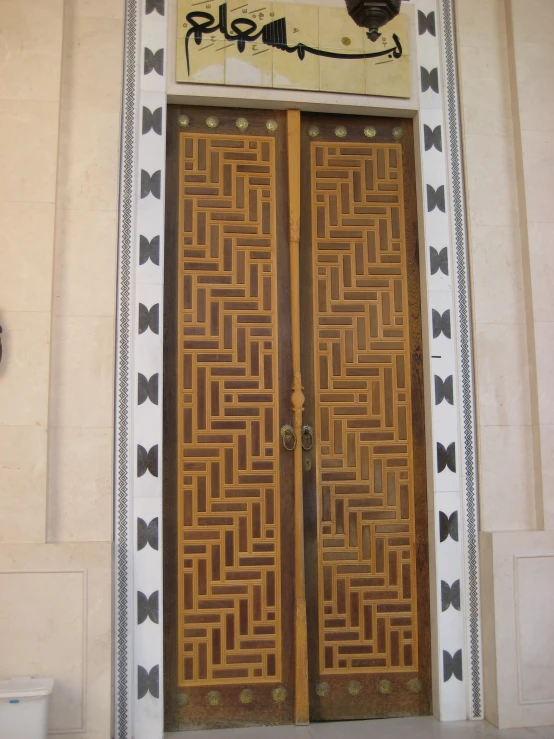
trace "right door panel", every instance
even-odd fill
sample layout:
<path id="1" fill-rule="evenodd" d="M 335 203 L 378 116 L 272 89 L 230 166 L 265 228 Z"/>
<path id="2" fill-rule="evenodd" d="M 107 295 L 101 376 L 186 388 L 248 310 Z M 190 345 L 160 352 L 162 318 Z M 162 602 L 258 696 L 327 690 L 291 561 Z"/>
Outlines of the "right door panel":
<path id="1" fill-rule="evenodd" d="M 428 714 L 431 709 L 428 564 L 419 275 L 412 133 L 411 121 L 401 122 L 404 135 L 400 142 L 392 137 L 393 121 L 319 116 L 303 120 L 303 216 L 301 253 L 302 287 L 303 378 L 306 389 L 305 422 L 314 428 L 314 446 L 304 452 L 311 716 L 313 721 Z M 371 139 L 363 132 L 370 125 L 376 130 Z"/>

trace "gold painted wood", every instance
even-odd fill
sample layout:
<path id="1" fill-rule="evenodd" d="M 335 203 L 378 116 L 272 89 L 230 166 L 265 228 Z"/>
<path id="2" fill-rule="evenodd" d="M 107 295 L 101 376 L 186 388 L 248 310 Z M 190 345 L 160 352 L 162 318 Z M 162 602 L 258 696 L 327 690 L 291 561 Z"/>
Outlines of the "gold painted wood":
<path id="1" fill-rule="evenodd" d="M 404 215 L 402 149 L 398 144 L 334 142 L 311 142 L 311 178 L 314 292 L 316 455 L 318 510 L 318 635 L 320 676 L 413 672 L 418 671 L 418 640 L 415 543 L 414 479 L 408 286 Z"/>
<path id="2" fill-rule="evenodd" d="M 300 221 L 300 111 L 293 110 L 287 112 L 287 129 L 289 185 L 290 257 L 290 290 L 291 300 L 293 384 L 291 397 L 293 417 L 293 426 L 297 440 L 294 469 L 295 505 L 295 609 L 296 616 L 295 635 L 295 722 L 299 725 L 309 724 L 307 630 L 305 582 L 303 494 L 302 473 L 302 456 L 301 433 L 305 398 L 303 391 L 301 374 L 300 337 L 300 288 L 299 265 Z"/>
<path id="3" fill-rule="evenodd" d="M 178 288 L 179 338 L 177 367 L 178 397 L 178 565 L 178 687 L 279 683 L 282 678 L 282 645 L 279 392 L 278 351 L 275 143 L 272 137 L 252 136 L 233 137 L 212 133 L 200 134 L 180 133 L 179 247 L 180 251 Z"/>

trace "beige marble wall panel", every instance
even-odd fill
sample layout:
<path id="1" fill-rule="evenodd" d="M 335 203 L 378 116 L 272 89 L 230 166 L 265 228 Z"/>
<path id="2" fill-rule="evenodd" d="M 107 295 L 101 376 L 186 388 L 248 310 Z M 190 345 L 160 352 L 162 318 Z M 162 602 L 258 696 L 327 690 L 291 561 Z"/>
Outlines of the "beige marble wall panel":
<path id="1" fill-rule="evenodd" d="M 544 490 L 549 491 L 554 490 L 554 425 L 543 424 L 540 428 L 541 457 L 542 461 L 543 486 Z M 544 518 L 546 523 L 550 522 L 554 520 L 554 496 L 550 495 L 546 495 L 543 500 L 544 514 Z"/>
<path id="2" fill-rule="evenodd" d="M 117 213 L 113 211 L 72 210 L 74 211 L 58 211 L 58 230 L 56 242 L 56 266 L 54 278 L 53 313 L 58 316 L 80 316 L 113 317 L 115 313 L 115 280 L 117 265 Z"/>
<path id="3" fill-rule="evenodd" d="M 470 258 L 474 330 L 474 352 L 479 450 L 481 527 L 488 531 L 532 529 L 535 525 L 534 453 L 531 428 L 532 420 L 526 305 L 526 283 L 522 253 L 515 142 L 509 67 L 507 27 L 504 0 L 464 0 L 456 4 L 466 177 L 469 218 Z"/>
<path id="4" fill-rule="evenodd" d="M 58 113 L 59 105 L 58 101 L 0 100 L 0 159 L 2 163 L 2 178 L 0 178 L 0 202 L 32 202 L 53 203 L 55 197 L 56 181 L 56 167 L 58 136 Z"/>
<path id="5" fill-rule="evenodd" d="M 72 12 L 76 17 L 95 18 L 100 18 L 106 20 L 114 19 L 123 20 L 125 13 L 125 4 L 123 0 L 73 0 L 72 5 Z"/>
<path id="6" fill-rule="evenodd" d="M 520 686 L 520 700 L 524 703 L 550 703 L 554 705 L 554 595 L 551 589 L 545 590 L 545 584 L 554 582 L 554 548 L 551 554 L 539 556 L 523 556 L 517 558 L 515 566 L 517 611 L 516 616 Z"/>
<path id="7" fill-rule="evenodd" d="M 517 31 L 517 39 L 518 43 L 553 44 L 552 29 L 554 26 L 554 3 L 550 0 L 509 0 L 512 6 L 514 21 Z M 536 22 L 530 23 L 529 18 L 535 19 Z"/>
<path id="8" fill-rule="evenodd" d="M 118 188 L 117 181 L 119 166 L 119 136 L 120 114 L 117 108 L 113 113 L 100 113 L 96 115 L 82 107 L 62 115 L 61 121 L 58 199 L 59 210 L 104 211 L 114 211 L 117 203 Z"/>
<path id="9" fill-rule="evenodd" d="M 501 324 L 477 323 L 475 331 L 475 340 L 478 348 L 476 385 L 480 425 L 485 426 L 531 426 L 530 402 L 528 382 L 529 370 L 526 358 L 525 327 L 522 323 L 509 325 Z"/>
<path id="10" fill-rule="evenodd" d="M 87 211 L 106 210 L 117 211 L 117 189 L 119 165 L 119 135 L 121 100 L 123 22 L 118 18 L 100 18 L 84 14 L 89 7 L 78 1 L 67 5 L 65 19 L 64 64 L 60 129 L 60 144 L 58 208 L 62 210 L 80 210 Z M 123 7 L 123 1 L 114 1 L 111 6 L 114 13 Z"/>
<path id="11" fill-rule="evenodd" d="M 112 536 L 113 480 L 113 431 L 109 428 L 53 428 L 50 432 L 50 463 L 51 469 L 49 479 L 50 489 L 48 519 L 48 540 L 53 541 L 110 541 Z"/>
<path id="12" fill-rule="evenodd" d="M 105 739 L 111 735 L 111 590 L 112 546 L 108 543 L 41 545 L 37 546 L 7 545 L 0 546 L 0 589 L 10 597 L 0 599 L 0 629 L 11 637 L 3 642 L 1 677 L 11 674 L 31 674 L 56 677 L 56 685 L 50 718 L 50 736 L 62 738 Z"/>
<path id="13" fill-rule="evenodd" d="M 117 113 L 120 103 L 122 71 L 122 36 L 123 28 L 122 19 L 124 3 L 119 0 L 113 0 L 109 5 L 112 12 L 108 17 L 90 13 L 92 5 L 83 4 L 82 0 L 72 0 L 66 9 L 65 21 L 64 64 L 62 74 L 63 108 L 66 113 L 69 105 L 72 109 L 85 107 L 97 113 L 104 111 L 111 113 Z"/>
<path id="14" fill-rule="evenodd" d="M 63 19 L 63 0 L 0 0 L 0 158 L 2 169 L 0 184 L 0 252 L 2 259 L 0 278 L 0 322 L 3 328 L 3 360 L 0 368 L 0 541 L 40 542 L 45 540 L 47 424 L 48 383 L 54 223 Z"/>
<path id="15" fill-rule="evenodd" d="M 537 362 L 537 377 L 539 404 L 541 425 L 550 425 L 554 424 L 554 394 L 553 390 L 554 364 L 554 322 L 537 322 L 535 324 L 535 331 Z"/>
<path id="16" fill-rule="evenodd" d="M 552 70 L 554 66 L 554 44 L 552 36 L 552 26 L 550 26 L 546 43 L 538 42 L 542 35 L 537 33 L 539 23 L 532 23 L 533 33 L 529 35 L 524 28 L 517 28 L 517 72 L 520 122 L 523 131 L 552 131 L 554 119 L 554 96 L 543 93 L 552 86 Z M 541 3 L 540 19 L 542 19 L 547 8 L 553 6 L 551 0 Z M 546 21 L 545 28 L 549 28 Z M 530 40 L 524 42 L 525 37 Z"/>
<path id="17" fill-rule="evenodd" d="M 554 192 L 554 120 L 551 120 L 552 130 L 548 131 L 522 130 L 521 134 L 522 140 L 523 160 L 525 175 L 525 182 L 527 217 L 530 224 L 547 222 L 554 223 L 554 210 L 552 206 L 552 192 Z"/>
<path id="18" fill-rule="evenodd" d="M 45 493 L 47 434 L 45 427 L 35 426 L 0 426 L 0 543 L 9 542 L 42 542 L 45 538 L 46 499 Z"/>
<path id="19" fill-rule="evenodd" d="M 497 684 L 495 624 L 494 593 L 494 579 L 492 549 L 492 535 L 483 533 L 480 538 L 480 584 L 482 616 L 481 615 L 483 659 L 483 682 L 485 705 L 485 718 L 494 725 L 498 725 L 498 688 Z"/>
<path id="20" fill-rule="evenodd" d="M 508 324 L 517 332 L 516 325 L 525 325 L 525 291 L 522 276 L 521 241 L 519 229 L 501 226 L 481 226 L 473 224 L 471 231 L 471 247 L 472 285 L 474 318 L 475 324 Z M 519 351 L 526 351 L 523 345 Z"/>
<path id="21" fill-rule="evenodd" d="M 110 541 L 112 537 L 113 483 L 112 469 L 113 457 L 113 369 L 115 358 L 114 318 L 91 316 L 56 316 L 54 326 L 55 348 L 52 360 L 48 495 L 48 541 Z"/>
<path id="22" fill-rule="evenodd" d="M 554 184 L 554 106 L 552 100 L 552 63 L 554 59 L 554 40 L 551 35 L 554 19 L 554 3 L 534 0 L 508 0 L 509 35 L 514 89 L 517 95 L 518 109 L 519 164 L 523 179 L 521 197 L 526 209 L 526 221 L 523 226 L 528 245 L 529 277 L 529 299 L 532 316 L 536 357 L 533 365 L 537 399 L 536 419 L 537 429 L 537 445 L 541 450 L 541 487 L 543 515 L 540 524 L 547 529 L 554 530 L 554 481 L 551 474 L 551 439 L 549 428 L 554 422 L 554 406 L 551 399 L 549 374 L 554 366 L 554 310 L 552 306 L 552 291 L 554 284 L 554 212 L 549 194 Z M 541 22 L 529 24 L 528 20 L 534 12 Z"/>
<path id="23" fill-rule="evenodd" d="M 0 100 L 10 100 L 59 101 L 62 36 L 62 20 L 64 0 L 0 0 L 0 16 L 2 20 L 0 27 Z"/>
<path id="24" fill-rule="evenodd" d="M 462 83 L 462 94 L 464 109 L 464 132 L 474 134 L 493 133 L 501 135 L 512 135 L 513 129 L 510 92 L 507 48 L 500 46 L 461 46 L 459 60 Z M 463 40 L 474 44 L 475 38 L 464 34 Z"/>
<path id="25" fill-rule="evenodd" d="M 459 43 L 462 47 L 489 48 L 499 48 L 506 47 L 506 24 L 504 0 L 463 0 L 456 3 L 456 23 Z"/>
<path id="26" fill-rule="evenodd" d="M 553 257 L 554 245 L 554 221 L 552 222 L 533 222 L 528 224 L 529 234 L 529 247 L 531 266 L 532 294 L 535 316 L 535 320 L 547 322 L 554 322 L 554 302 L 553 297 L 554 275 L 554 261 Z"/>
<path id="27" fill-rule="evenodd" d="M 50 541 L 109 541 L 112 535 L 113 479 L 113 370 L 114 364 L 119 144 L 123 50 L 124 0 L 75 0 L 66 4 L 60 128 L 59 172 L 55 246 L 52 350 L 53 354 L 50 402 L 49 489 L 48 536 Z"/>
<path id="28" fill-rule="evenodd" d="M 554 702 L 552 692 L 552 667 L 553 661 L 551 632 L 554 621 L 554 596 L 551 585 L 553 573 L 554 549 L 554 536 L 552 532 L 507 532 L 482 535 L 481 553 L 484 571 L 493 572 L 487 583 L 492 592 L 486 595 L 484 602 L 493 599 L 493 607 L 486 610 L 492 615 L 484 618 L 485 637 L 494 640 L 495 648 L 487 647 L 489 659 L 495 659 L 495 665 L 488 664 L 488 669 L 496 669 L 497 681 L 497 693 L 496 704 L 486 706 L 486 718 L 502 729 L 552 725 L 554 721 Z M 494 620 L 494 629 L 487 629 L 491 616 Z"/>
<path id="29" fill-rule="evenodd" d="M 492 135 L 487 133 L 475 134 L 466 133 L 464 137 L 467 187 L 469 216 L 472 225 L 481 225 L 518 227 L 519 217 L 516 182 L 515 156 L 513 138 L 509 136 Z"/>
<path id="30" fill-rule="evenodd" d="M 0 426 L 24 426 L 46 428 L 48 415 L 48 383 L 50 352 L 50 327 L 51 317 L 49 312 L 25 312 L 6 312 L 2 314 L 3 331 L 2 335 L 3 359 L 0 365 Z"/>
<path id="31" fill-rule="evenodd" d="M 53 349 L 51 387 L 50 421 L 53 427 L 93 428 L 111 428 L 113 424 L 113 390 L 114 344 L 114 319 L 109 317 L 84 316 L 82 317 L 60 316 L 56 319 Z"/>
<path id="32" fill-rule="evenodd" d="M 52 272 L 54 229 L 54 203 L 20 202 L 0 202 L 0 253 L 2 257 L 2 268 L 0 272 L 0 310 L 49 312 L 51 308 L 52 286 L 50 276 Z"/>
<path id="33" fill-rule="evenodd" d="M 532 457 L 533 449 L 532 430 L 530 426 L 483 426 L 479 428 L 480 498 L 481 529 L 488 532 L 495 531 L 507 531 L 530 530 L 535 528 L 534 494 L 533 471 L 529 461 Z"/>

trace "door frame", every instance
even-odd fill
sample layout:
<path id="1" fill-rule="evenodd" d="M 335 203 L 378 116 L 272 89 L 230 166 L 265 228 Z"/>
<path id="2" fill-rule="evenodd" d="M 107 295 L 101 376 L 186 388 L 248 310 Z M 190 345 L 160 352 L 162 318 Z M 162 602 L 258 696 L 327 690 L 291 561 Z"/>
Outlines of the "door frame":
<path id="1" fill-rule="evenodd" d="M 424 352 L 429 518 L 434 713 L 440 720 L 482 719 L 483 713 L 479 584 L 476 446 L 468 262 L 454 21 L 454 0 L 412 0 L 412 63 L 421 79 L 418 104 L 402 111 L 380 99 L 378 109 L 367 106 L 366 115 L 414 116 L 416 135 Z M 118 269 L 115 424 L 114 700 L 115 736 L 121 739 L 163 738 L 162 466 L 163 288 L 163 244 L 165 201 L 165 125 L 171 69 L 168 60 L 169 1 L 126 0 Z M 316 109 L 335 114 L 350 102 L 345 95 L 322 96 Z M 436 403 L 435 378 L 445 379 L 453 377 L 453 402 Z M 220 104 L 247 107 L 238 88 L 227 88 Z M 214 105 L 213 91 L 199 88 L 195 102 Z M 149 601 L 148 616 L 139 624 L 137 602 Z M 257 98 L 256 107 L 275 108 L 275 100 Z M 460 582 L 461 602 L 457 603 L 449 588 Z M 155 56 L 156 64 L 144 64 L 147 51 Z M 429 84 L 430 73 L 437 69 L 438 83 Z M 448 275 L 444 271 L 444 248 L 448 259 Z M 429 21 L 431 12 L 435 15 L 435 30 Z M 455 449 L 455 465 L 447 451 Z M 281 107 L 303 107 L 292 102 Z"/>

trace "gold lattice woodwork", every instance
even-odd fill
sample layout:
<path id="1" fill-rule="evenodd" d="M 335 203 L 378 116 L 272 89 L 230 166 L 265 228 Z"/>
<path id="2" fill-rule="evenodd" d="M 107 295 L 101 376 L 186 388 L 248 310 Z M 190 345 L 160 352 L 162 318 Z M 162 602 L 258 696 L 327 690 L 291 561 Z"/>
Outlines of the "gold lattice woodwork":
<path id="1" fill-rule="evenodd" d="M 281 674 L 281 622 L 279 466 L 279 391 L 277 335 L 275 151 L 274 139 L 267 137 L 180 133 L 180 240 L 179 319 L 182 331 L 178 353 L 179 402 L 178 539 L 179 682 L 181 686 L 280 682 Z"/>
<path id="2" fill-rule="evenodd" d="M 402 173 L 401 145 L 311 142 L 312 231 L 314 280 L 316 437 L 318 502 L 319 652 L 321 674 L 416 671 L 418 667 L 411 400 L 411 367 Z"/>

